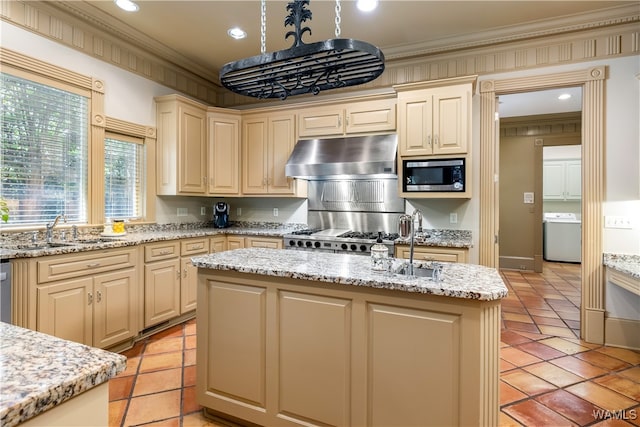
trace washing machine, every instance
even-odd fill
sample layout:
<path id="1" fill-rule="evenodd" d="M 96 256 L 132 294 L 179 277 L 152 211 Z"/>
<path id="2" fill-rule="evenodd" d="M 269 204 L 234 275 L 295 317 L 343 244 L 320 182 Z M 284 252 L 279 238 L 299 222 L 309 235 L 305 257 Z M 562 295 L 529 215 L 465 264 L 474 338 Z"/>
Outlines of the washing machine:
<path id="1" fill-rule="evenodd" d="M 576 215 L 572 213 L 545 213 L 543 223 L 543 258 L 548 261 L 570 262 L 581 263 L 581 220 L 577 219 Z"/>

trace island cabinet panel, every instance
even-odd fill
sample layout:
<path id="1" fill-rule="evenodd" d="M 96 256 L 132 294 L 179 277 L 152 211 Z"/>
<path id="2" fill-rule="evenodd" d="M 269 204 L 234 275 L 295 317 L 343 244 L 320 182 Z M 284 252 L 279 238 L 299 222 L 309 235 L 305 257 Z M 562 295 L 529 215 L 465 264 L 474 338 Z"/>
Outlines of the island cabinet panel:
<path id="1" fill-rule="evenodd" d="M 442 425 L 451 426 L 458 425 L 459 387 L 458 371 L 459 365 L 460 316 L 440 312 L 377 304 L 369 304 L 368 309 L 369 336 L 367 358 L 370 365 L 370 380 L 367 399 L 367 426 L 386 426 L 397 425 L 401 413 L 402 425 Z"/>
<path id="2" fill-rule="evenodd" d="M 201 268 L 198 275 L 197 358 L 198 377 L 195 384 L 198 401 L 208 413 L 224 418 L 266 426 L 418 426 L 498 425 L 498 413 L 500 301 L 482 301 L 282 277 Z"/>
<path id="3" fill-rule="evenodd" d="M 199 355 L 207 354 L 206 362 L 199 366 L 198 377 L 204 379 L 203 391 L 207 396 L 220 402 L 225 406 L 239 406 L 259 414 L 263 412 L 266 404 L 266 288 L 213 281 L 207 282 L 206 303 L 208 318 L 201 326 L 208 331 L 208 339 L 196 348 Z"/>
<path id="4" fill-rule="evenodd" d="M 279 416 L 286 419 L 297 419 L 302 424 L 310 421 L 319 425 L 348 425 L 350 420 L 351 342 L 351 300 L 296 292 L 280 292 L 278 297 L 279 353 L 279 393 L 278 398 Z"/>

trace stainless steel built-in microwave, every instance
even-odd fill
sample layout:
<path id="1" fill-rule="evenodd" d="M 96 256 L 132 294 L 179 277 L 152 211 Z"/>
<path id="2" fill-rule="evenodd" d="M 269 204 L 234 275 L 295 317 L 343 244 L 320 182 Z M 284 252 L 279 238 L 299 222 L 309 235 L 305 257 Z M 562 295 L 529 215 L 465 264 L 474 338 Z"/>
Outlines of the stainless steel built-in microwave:
<path id="1" fill-rule="evenodd" d="M 465 192 L 465 158 L 454 158 L 451 159 L 403 160 L 403 192 Z"/>

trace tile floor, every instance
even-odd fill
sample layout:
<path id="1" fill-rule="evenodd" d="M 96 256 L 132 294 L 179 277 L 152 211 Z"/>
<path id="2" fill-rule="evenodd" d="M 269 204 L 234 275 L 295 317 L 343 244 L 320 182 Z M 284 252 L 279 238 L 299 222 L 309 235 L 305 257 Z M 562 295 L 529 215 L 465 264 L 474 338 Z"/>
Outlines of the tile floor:
<path id="1" fill-rule="evenodd" d="M 500 393 L 501 409 L 500 426 L 640 426 L 640 352 L 589 344 L 579 340 L 580 265 L 545 262 L 543 274 L 505 270 L 501 272 L 509 289 L 509 296 L 502 301 L 502 325 Z M 128 357 L 127 370 L 110 381 L 110 426 L 221 426 L 204 418 L 201 409 L 194 399 L 195 369 L 196 323 L 192 320 L 140 341 L 134 348 L 123 353 Z"/>

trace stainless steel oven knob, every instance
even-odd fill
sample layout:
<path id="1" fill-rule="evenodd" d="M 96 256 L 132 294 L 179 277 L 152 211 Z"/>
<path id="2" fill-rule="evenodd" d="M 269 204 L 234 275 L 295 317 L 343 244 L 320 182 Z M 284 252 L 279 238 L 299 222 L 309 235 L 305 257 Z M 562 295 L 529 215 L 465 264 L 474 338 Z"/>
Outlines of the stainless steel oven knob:
<path id="1" fill-rule="evenodd" d="M 316 248 L 320 248 L 321 245 L 320 242 L 316 241 L 315 243 L 314 241 L 314 247 Z"/>
<path id="2" fill-rule="evenodd" d="M 303 246 L 303 242 L 301 241 L 297 241 L 297 245 L 298 247 L 302 247 Z"/>
<path id="3" fill-rule="evenodd" d="M 351 243 L 350 248 L 352 251 L 356 251 L 357 249 L 357 245 L 353 244 L 352 245 Z"/>
<path id="4" fill-rule="evenodd" d="M 367 246 L 365 245 L 361 245 L 360 247 L 360 251 L 365 252 L 367 250 Z"/>
<path id="5" fill-rule="evenodd" d="M 306 242 L 305 243 L 306 247 L 310 247 L 309 248 L 312 246 L 312 242 L 308 241 Z"/>
<path id="6" fill-rule="evenodd" d="M 348 246 L 348 245 L 343 243 L 341 246 L 341 249 L 346 250 L 347 250 Z"/>

